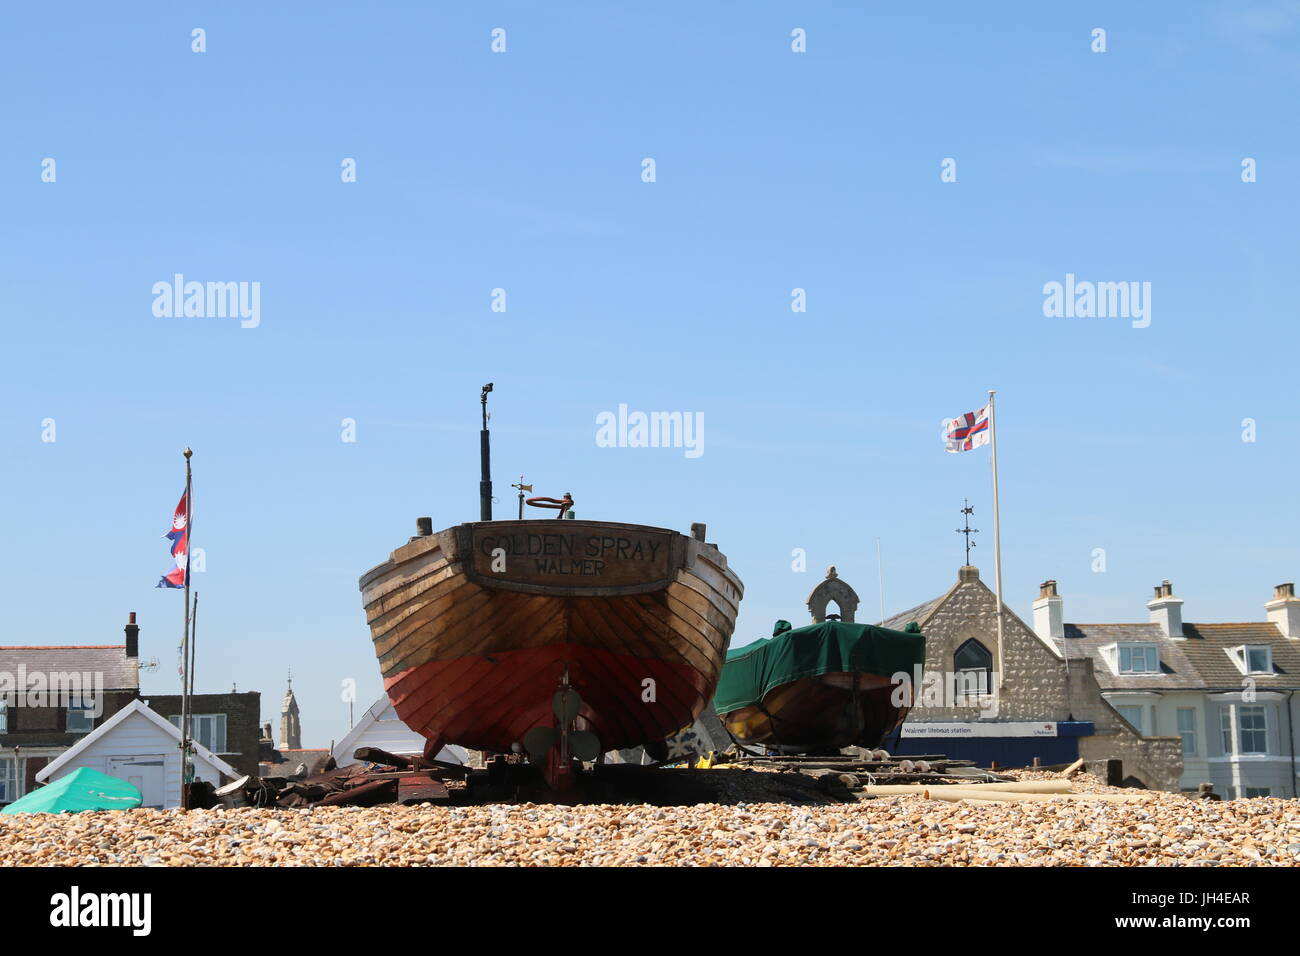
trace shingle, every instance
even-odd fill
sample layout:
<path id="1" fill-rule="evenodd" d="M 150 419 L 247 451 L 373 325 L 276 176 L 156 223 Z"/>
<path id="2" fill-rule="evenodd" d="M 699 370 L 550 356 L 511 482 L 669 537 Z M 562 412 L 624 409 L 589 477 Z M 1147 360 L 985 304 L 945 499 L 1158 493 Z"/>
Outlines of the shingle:
<path id="1" fill-rule="evenodd" d="M 1300 688 L 1300 641 L 1288 641 L 1269 621 L 1236 624 L 1183 624 L 1184 640 L 1167 638 L 1156 624 L 1065 624 L 1065 640 L 1057 642 L 1070 659 L 1093 658 L 1098 682 L 1105 690 L 1190 689 L 1240 690 L 1244 676 L 1226 653 L 1227 649 L 1245 644 L 1266 644 L 1271 647 L 1275 673 L 1271 675 L 1251 675 L 1260 688 Z M 1101 657 L 1101 647 L 1118 642 L 1149 642 L 1158 645 L 1162 671 L 1161 675 L 1114 675 Z"/>
<path id="2" fill-rule="evenodd" d="M 901 630 L 905 628 L 907 624 L 913 621 L 923 624 L 925 620 L 950 592 L 945 593 L 933 599 L 906 611 L 897 614 L 885 620 L 881 626 L 892 629 Z"/>
<path id="3" fill-rule="evenodd" d="M 27 674 L 80 673 L 102 674 L 104 690 L 139 690 L 138 660 L 126 657 L 124 645 L 66 645 L 62 646 L 0 646 L 0 671 L 14 676 L 15 680 L 21 664 Z"/>
<path id="4" fill-rule="evenodd" d="M 1064 640 L 1056 642 L 1071 661 L 1088 657 L 1094 660 L 1094 672 L 1100 686 L 1105 690 L 1174 689 L 1201 689 L 1204 685 L 1203 679 L 1183 652 L 1182 643 L 1167 639 L 1157 624 L 1064 624 Z M 1161 668 L 1161 675 L 1115 675 L 1102 657 L 1101 648 L 1110 644 L 1128 642 L 1152 643 L 1157 644 Z"/>
<path id="5" fill-rule="evenodd" d="M 1300 641 L 1285 639 L 1275 625 L 1269 622 L 1213 624 L 1184 624 L 1185 652 L 1211 689 L 1240 690 L 1246 675 L 1239 670 L 1227 653 L 1228 649 L 1245 644 L 1263 644 L 1271 647 L 1274 673 L 1270 675 L 1249 675 L 1259 688 L 1300 688 Z"/>

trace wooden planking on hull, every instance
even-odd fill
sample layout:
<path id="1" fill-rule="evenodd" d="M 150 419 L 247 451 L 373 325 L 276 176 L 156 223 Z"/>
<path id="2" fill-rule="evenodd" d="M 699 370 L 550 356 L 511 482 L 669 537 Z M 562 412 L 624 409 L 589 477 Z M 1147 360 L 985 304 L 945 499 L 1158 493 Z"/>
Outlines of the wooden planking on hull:
<path id="1" fill-rule="evenodd" d="M 477 522 L 412 540 L 362 577 L 363 602 L 390 698 L 404 722 L 428 736 L 514 743 L 531 726 L 548 725 L 549 697 L 566 671 L 585 702 L 578 721 L 592 726 L 604 742 L 645 742 L 662 739 L 692 722 L 713 694 L 744 588 L 715 547 L 667 530 L 615 522 Z M 508 576 L 494 578 L 501 553 L 510 554 Z M 648 681 L 654 681 L 654 700 L 641 699 Z"/>
<path id="2" fill-rule="evenodd" d="M 608 652 L 577 646 L 554 645 L 544 648 L 507 652 L 489 663 L 483 658 L 431 662 L 403 675 L 388 685 L 400 717 L 424 734 L 444 736 L 476 749 L 506 750 L 532 726 L 549 714 L 550 698 L 555 686 L 552 672 L 567 664 L 580 678 L 574 683 L 585 699 L 581 717 L 610 747 L 622 747 L 626 742 L 663 739 L 691 722 L 693 709 L 706 695 L 696 679 L 690 703 L 643 702 L 638 696 L 640 676 L 647 673 L 663 687 L 677 685 L 681 677 L 663 662 L 644 659 L 620 663 Z"/>
<path id="3" fill-rule="evenodd" d="M 853 678 L 865 679 L 870 675 L 838 674 L 839 681 L 825 681 L 822 676 L 802 679 L 776 688 L 764 697 L 761 706 L 743 708 L 726 714 L 724 722 L 730 733 L 743 743 L 759 743 L 802 752 L 833 752 L 849 744 L 873 749 L 906 717 L 907 708 L 896 707 L 891 700 L 894 688 L 888 681 L 878 678 L 853 691 Z"/>

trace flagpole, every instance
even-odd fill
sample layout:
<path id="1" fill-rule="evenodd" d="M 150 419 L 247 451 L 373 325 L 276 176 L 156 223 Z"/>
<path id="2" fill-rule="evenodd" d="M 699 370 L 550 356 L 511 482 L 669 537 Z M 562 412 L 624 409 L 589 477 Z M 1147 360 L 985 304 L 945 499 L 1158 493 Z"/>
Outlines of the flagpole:
<path id="1" fill-rule="evenodd" d="M 881 557 L 880 539 L 876 538 L 879 582 L 880 608 L 880 624 L 883 625 L 885 618 L 884 579 L 883 570 L 883 565 Z"/>
<path id="2" fill-rule="evenodd" d="M 994 538 L 994 549 L 997 634 L 997 681 L 1000 689 L 1003 670 L 1003 608 L 1000 533 L 1000 521 L 995 403 L 995 390 L 988 390 L 989 399 L 988 403 L 991 453 Z"/>
<path id="3" fill-rule="evenodd" d="M 192 450 L 187 447 L 183 452 L 186 468 L 185 500 L 186 504 L 184 590 L 184 623 L 182 649 L 182 667 L 181 754 L 182 758 L 181 777 L 181 809 L 189 810 L 190 746 L 190 638 L 191 617 L 190 612 L 190 556 L 193 544 L 192 535 L 192 477 L 191 464 Z"/>

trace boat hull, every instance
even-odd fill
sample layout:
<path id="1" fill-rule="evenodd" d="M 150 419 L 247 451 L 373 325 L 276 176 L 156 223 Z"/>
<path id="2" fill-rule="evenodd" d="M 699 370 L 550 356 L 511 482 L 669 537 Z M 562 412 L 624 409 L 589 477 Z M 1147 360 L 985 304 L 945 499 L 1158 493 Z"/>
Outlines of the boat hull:
<path id="1" fill-rule="evenodd" d="M 758 704 L 720 715 L 729 732 L 741 743 L 764 746 L 790 753 L 833 753 L 846 746 L 856 746 L 873 749 L 906 718 L 907 708 L 894 706 L 895 686 L 891 680 L 877 675 L 839 672 L 799 679 L 772 689 Z"/>
<path id="2" fill-rule="evenodd" d="M 400 719 L 432 742 L 497 752 L 516 750 L 531 729 L 557 725 L 552 696 L 566 679 L 583 701 L 572 728 L 594 733 L 604 751 L 659 742 L 693 722 L 715 690 L 743 587 L 716 547 L 662 528 L 567 520 L 536 522 L 477 522 L 412 540 L 361 579 L 363 599 L 387 693 Z"/>

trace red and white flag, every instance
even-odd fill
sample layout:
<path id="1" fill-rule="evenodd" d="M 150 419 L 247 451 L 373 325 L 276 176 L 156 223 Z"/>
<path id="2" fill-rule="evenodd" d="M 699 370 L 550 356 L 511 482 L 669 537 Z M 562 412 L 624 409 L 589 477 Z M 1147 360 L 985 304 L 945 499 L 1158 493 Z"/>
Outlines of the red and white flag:
<path id="1" fill-rule="evenodd" d="M 965 414 L 945 422 L 943 434 L 946 452 L 953 453 L 970 450 L 989 443 L 990 439 L 989 422 L 989 409 L 987 405 L 978 411 Z"/>
<path id="2" fill-rule="evenodd" d="M 175 510 L 170 531 L 164 536 L 171 541 L 171 553 L 173 560 L 173 567 L 162 576 L 156 588 L 184 588 L 188 582 L 188 541 L 189 535 L 188 518 L 188 490 L 182 496 Z"/>

